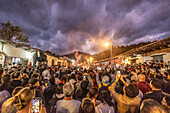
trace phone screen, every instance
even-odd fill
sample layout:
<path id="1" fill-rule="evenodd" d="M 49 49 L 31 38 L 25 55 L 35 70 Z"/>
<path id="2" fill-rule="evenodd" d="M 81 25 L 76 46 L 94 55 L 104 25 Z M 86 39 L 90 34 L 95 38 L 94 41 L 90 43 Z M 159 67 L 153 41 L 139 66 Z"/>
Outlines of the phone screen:
<path id="1" fill-rule="evenodd" d="M 117 69 L 119 66 L 119 64 L 116 64 Z"/>
<path id="2" fill-rule="evenodd" d="M 117 74 L 120 79 L 121 76 L 120 71 L 117 71 Z"/>
<path id="3" fill-rule="evenodd" d="M 37 113 L 41 112 L 40 111 L 40 107 L 41 99 L 39 98 L 33 98 L 32 101 L 32 112 Z"/>
<path id="4" fill-rule="evenodd" d="M 97 67 L 98 70 L 101 70 L 101 67 Z"/>
<path id="5" fill-rule="evenodd" d="M 86 77 L 87 76 L 83 76 L 84 80 Z"/>

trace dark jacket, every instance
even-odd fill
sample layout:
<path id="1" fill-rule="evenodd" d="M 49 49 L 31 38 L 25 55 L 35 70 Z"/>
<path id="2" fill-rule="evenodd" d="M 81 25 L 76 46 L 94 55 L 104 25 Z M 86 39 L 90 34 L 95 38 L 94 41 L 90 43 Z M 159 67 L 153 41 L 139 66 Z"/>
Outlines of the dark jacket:
<path id="1" fill-rule="evenodd" d="M 7 90 L 11 95 L 12 93 L 14 88 L 12 87 L 8 84 L 2 83 L 4 84 L 0 84 L 0 91 Z"/>
<path id="2" fill-rule="evenodd" d="M 49 104 L 49 102 L 52 98 L 55 93 L 56 95 L 56 89 L 57 85 L 52 85 L 48 87 L 44 90 L 44 95 L 47 107 Z"/>
<path id="3" fill-rule="evenodd" d="M 166 94 L 161 91 L 163 90 L 160 90 L 158 91 L 154 90 L 150 92 L 146 94 L 145 94 L 141 102 L 146 99 L 153 99 L 157 101 L 157 102 L 161 104 L 161 102 L 166 95 L 164 95 Z"/>
<path id="4" fill-rule="evenodd" d="M 15 88 L 19 86 L 21 86 L 22 82 L 21 80 L 13 80 L 10 82 L 10 86 L 14 87 Z"/>
<path id="5" fill-rule="evenodd" d="M 169 94 L 170 94 L 170 80 L 166 83 L 165 88 L 165 92 Z"/>

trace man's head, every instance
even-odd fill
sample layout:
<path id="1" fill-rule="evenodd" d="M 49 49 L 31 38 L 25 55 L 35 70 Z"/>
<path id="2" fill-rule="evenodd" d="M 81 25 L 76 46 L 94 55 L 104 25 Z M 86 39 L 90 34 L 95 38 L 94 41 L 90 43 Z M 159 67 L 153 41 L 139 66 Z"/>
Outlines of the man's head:
<path id="1" fill-rule="evenodd" d="M 86 90 L 88 86 L 88 82 L 86 81 L 82 81 L 80 85 L 81 89 L 82 89 Z"/>
<path id="2" fill-rule="evenodd" d="M 35 73 L 31 75 L 31 78 L 35 78 L 39 79 L 39 77 L 40 75 L 36 73 Z"/>
<path id="3" fill-rule="evenodd" d="M 74 87 L 70 82 L 66 82 L 68 83 L 64 84 L 63 88 L 63 92 L 66 98 L 67 97 L 71 97 L 73 95 L 74 91 Z"/>
<path id="4" fill-rule="evenodd" d="M 163 84 L 162 81 L 156 78 L 153 78 L 150 83 L 150 88 L 151 86 L 152 90 L 157 90 L 161 89 Z"/>
<path id="5" fill-rule="evenodd" d="M 136 80 L 131 80 L 130 83 L 135 86 L 137 87 L 138 83 Z"/>
<path id="6" fill-rule="evenodd" d="M 140 74 L 138 77 L 139 82 L 145 82 L 145 75 L 144 74 Z"/>
<path id="7" fill-rule="evenodd" d="M 168 113 L 168 110 L 165 109 L 167 108 L 165 108 L 160 104 L 156 101 L 152 99 L 147 99 L 143 101 L 140 108 L 140 113 Z"/>
<path id="8" fill-rule="evenodd" d="M 8 84 L 10 82 L 11 78 L 9 74 L 7 74 L 2 77 L 2 82 Z"/>
<path id="9" fill-rule="evenodd" d="M 40 82 L 39 79 L 35 78 L 33 78 L 29 80 L 29 84 L 32 86 L 40 86 Z"/>
<path id="10" fill-rule="evenodd" d="M 12 75 L 12 78 L 15 79 L 19 79 L 20 75 L 20 72 L 18 70 L 16 73 L 15 71 Z"/>
<path id="11" fill-rule="evenodd" d="M 17 71 L 17 67 L 16 66 L 12 66 L 11 68 L 14 72 Z"/>
<path id="12" fill-rule="evenodd" d="M 109 82 L 109 77 L 105 75 L 102 79 L 103 84 L 104 83 Z"/>
<path id="13" fill-rule="evenodd" d="M 136 70 L 135 69 L 131 69 L 131 73 L 135 75 L 136 74 Z"/>
<path id="14" fill-rule="evenodd" d="M 159 80 L 163 79 L 163 75 L 161 73 L 157 73 L 156 76 L 156 78 L 161 79 Z"/>
<path id="15" fill-rule="evenodd" d="M 132 98 L 136 97 L 139 93 L 139 91 L 134 85 L 130 84 L 127 86 L 125 86 L 124 91 L 125 95 L 128 97 Z"/>

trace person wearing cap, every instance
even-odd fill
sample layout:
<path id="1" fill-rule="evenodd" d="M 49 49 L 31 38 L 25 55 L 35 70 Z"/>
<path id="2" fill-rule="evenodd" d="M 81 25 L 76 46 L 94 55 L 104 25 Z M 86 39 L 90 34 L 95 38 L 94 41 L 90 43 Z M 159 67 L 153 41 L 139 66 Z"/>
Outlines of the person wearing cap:
<path id="1" fill-rule="evenodd" d="M 63 90 L 64 96 L 65 96 L 63 100 L 59 100 L 57 103 L 57 107 L 56 112 L 62 111 L 60 110 L 62 109 L 63 111 L 63 109 L 68 111 L 68 113 L 78 113 L 81 102 L 77 100 L 74 100 L 73 98 L 74 90 L 74 86 L 69 82 L 68 82 L 63 86 Z"/>
<path id="2" fill-rule="evenodd" d="M 98 85 L 99 89 L 103 86 L 104 86 L 108 87 L 109 91 L 111 87 L 110 88 L 109 77 L 105 75 L 102 79 L 102 81 L 103 82 L 99 83 L 99 87 Z"/>

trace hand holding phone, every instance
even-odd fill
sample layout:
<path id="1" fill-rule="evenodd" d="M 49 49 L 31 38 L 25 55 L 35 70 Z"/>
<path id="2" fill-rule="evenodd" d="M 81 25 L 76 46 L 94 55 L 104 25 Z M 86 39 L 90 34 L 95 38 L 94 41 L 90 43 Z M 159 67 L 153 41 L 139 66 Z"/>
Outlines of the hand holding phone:
<path id="1" fill-rule="evenodd" d="M 117 75 L 120 79 L 121 76 L 120 71 L 117 71 Z"/>
<path id="2" fill-rule="evenodd" d="M 40 111 L 40 106 L 42 102 L 43 101 L 39 98 L 33 98 L 32 101 L 32 112 L 35 113 L 39 113 Z"/>

